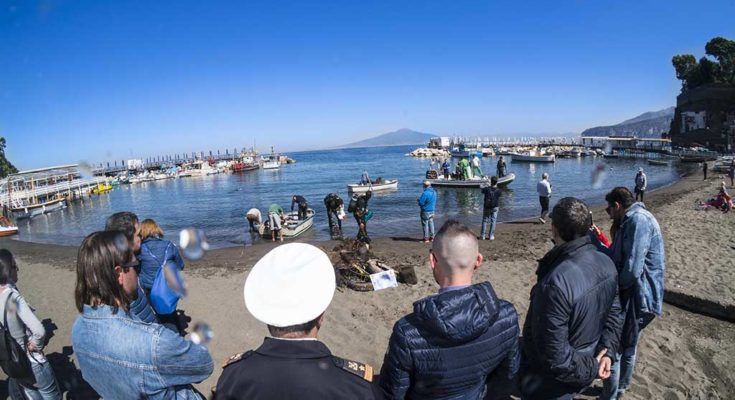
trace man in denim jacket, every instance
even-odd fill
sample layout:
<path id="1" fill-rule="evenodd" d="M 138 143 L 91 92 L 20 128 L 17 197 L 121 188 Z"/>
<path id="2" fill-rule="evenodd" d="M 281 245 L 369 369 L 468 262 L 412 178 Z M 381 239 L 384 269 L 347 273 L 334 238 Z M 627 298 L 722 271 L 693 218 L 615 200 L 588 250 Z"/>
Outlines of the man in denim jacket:
<path id="1" fill-rule="evenodd" d="M 618 360 L 613 366 L 611 378 L 604 381 L 604 385 L 602 399 L 615 399 L 627 389 L 632 378 L 636 359 L 636 350 L 640 333 L 655 317 L 661 315 L 664 292 L 664 246 L 662 234 L 658 222 L 642 203 L 635 202 L 633 194 L 626 187 L 616 187 L 605 196 L 608 206 L 606 210 L 617 228 L 614 233 L 614 238 L 610 254 L 617 268 L 621 306 L 626 315 Z"/>
<path id="2" fill-rule="evenodd" d="M 90 234 L 83 242 L 78 253 L 75 298 L 79 314 L 72 328 L 72 344 L 83 377 L 104 399 L 204 399 L 191 385 L 202 381 L 212 374 L 213 362 L 206 348 L 186 340 L 174 332 L 156 323 L 146 323 L 131 315 L 129 305 L 138 290 L 137 262 L 129 245 L 120 232 L 107 231 Z"/>

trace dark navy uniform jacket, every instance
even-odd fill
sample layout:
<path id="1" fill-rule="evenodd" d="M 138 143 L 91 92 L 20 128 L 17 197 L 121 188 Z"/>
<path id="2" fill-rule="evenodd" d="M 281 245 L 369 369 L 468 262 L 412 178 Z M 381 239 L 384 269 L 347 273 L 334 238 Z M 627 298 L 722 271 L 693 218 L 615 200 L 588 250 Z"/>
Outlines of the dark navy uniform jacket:
<path id="1" fill-rule="evenodd" d="M 215 395 L 215 400 L 254 399 L 383 399 L 382 394 L 379 388 L 372 383 L 373 375 L 372 366 L 332 356 L 325 344 L 315 340 L 285 340 L 270 338 L 265 338 L 264 342 L 258 349 L 234 356 L 226 364 L 217 384 Z"/>

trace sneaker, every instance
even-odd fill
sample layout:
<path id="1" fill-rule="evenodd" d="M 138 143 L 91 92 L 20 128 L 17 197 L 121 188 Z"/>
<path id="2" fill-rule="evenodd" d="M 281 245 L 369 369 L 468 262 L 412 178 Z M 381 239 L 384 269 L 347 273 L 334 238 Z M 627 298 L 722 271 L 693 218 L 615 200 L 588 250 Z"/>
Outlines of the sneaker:
<path id="1" fill-rule="evenodd" d="M 493 236 L 492 234 L 489 238 L 489 240 L 493 241 L 494 240 L 495 240 L 494 234 Z"/>
<path id="2" fill-rule="evenodd" d="M 543 224 L 545 224 L 545 220 L 543 218 L 539 218 L 539 222 Z"/>

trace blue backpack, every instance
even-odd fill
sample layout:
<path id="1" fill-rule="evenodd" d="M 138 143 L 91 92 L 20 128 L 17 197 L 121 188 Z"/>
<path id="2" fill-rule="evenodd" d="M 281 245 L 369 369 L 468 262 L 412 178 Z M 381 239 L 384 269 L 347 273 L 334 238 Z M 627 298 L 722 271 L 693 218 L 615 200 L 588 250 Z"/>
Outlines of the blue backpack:
<path id="1" fill-rule="evenodd" d="M 158 315 L 167 315 L 176 311 L 177 304 L 180 298 L 179 294 L 172 290 L 167 283 L 165 274 L 166 262 L 171 244 L 169 243 L 165 250 L 164 256 L 162 261 L 160 260 L 146 247 L 149 253 L 155 260 L 160 262 L 161 264 L 153 283 L 150 294 L 150 301 L 153 308 Z M 175 277 L 178 281 L 180 279 L 178 271 L 174 271 Z"/>

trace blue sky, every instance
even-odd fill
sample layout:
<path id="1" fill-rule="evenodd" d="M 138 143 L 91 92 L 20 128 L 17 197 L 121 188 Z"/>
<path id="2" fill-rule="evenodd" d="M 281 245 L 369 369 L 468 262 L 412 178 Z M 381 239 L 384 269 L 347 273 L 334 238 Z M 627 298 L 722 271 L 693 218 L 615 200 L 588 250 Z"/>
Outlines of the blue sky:
<path id="1" fill-rule="evenodd" d="M 687 1 L 574 1 L 538 2 L 490 1 L 281 2 L 209 1 L 0 1 L 0 134 L 8 140 L 7 156 L 21 169 L 90 160 L 90 162 L 246 146 L 292 150 L 330 147 L 404 127 L 444 135 L 493 135 L 546 132 L 577 132 L 592 126 L 616 123 L 641 113 L 674 105 L 680 86 L 669 61 L 675 53 L 703 54 L 704 43 L 716 35 L 735 39 L 735 1 L 708 1 L 706 7 Z"/>

